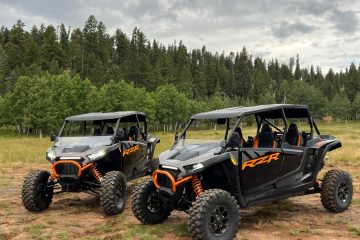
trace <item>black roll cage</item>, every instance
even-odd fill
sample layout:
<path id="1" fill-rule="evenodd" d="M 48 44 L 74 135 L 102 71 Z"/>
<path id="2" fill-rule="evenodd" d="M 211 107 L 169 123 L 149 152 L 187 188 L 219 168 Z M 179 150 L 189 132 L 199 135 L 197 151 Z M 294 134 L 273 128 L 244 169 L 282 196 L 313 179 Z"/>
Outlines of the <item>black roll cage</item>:
<path id="1" fill-rule="evenodd" d="M 116 124 L 115 127 L 113 136 L 115 136 L 117 132 L 119 125 L 121 121 L 121 119 L 126 118 L 130 116 L 135 116 L 138 129 L 139 129 L 140 125 L 140 123 L 139 119 L 138 114 L 133 114 L 135 115 L 131 115 L 117 118 Z M 65 127 L 68 122 L 72 122 L 68 120 L 65 120 L 59 132 L 58 137 L 59 138 L 63 132 Z M 144 134 L 147 135 L 147 123 L 146 118 L 143 114 L 142 116 L 144 116 Z M 85 122 L 84 127 L 85 130 L 86 126 L 86 122 L 92 120 L 80 120 L 80 121 L 76 121 L 78 122 Z M 110 120 L 108 119 L 102 119 L 105 120 Z M 100 120 L 95 120 L 98 121 L 102 121 Z M 116 119 L 115 117 L 114 119 Z"/>
<path id="2" fill-rule="evenodd" d="M 224 140 L 227 142 L 232 134 L 233 134 L 235 130 L 239 125 L 242 119 L 247 116 L 254 115 L 255 115 L 255 118 L 257 126 L 257 133 L 258 135 L 261 125 L 262 121 L 264 121 L 276 129 L 280 132 L 283 133 L 283 137 L 285 137 L 288 131 L 288 119 L 285 112 L 284 107 L 280 107 L 280 108 L 268 110 L 269 111 L 263 110 L 256 111 L 248 113 L 247 113 L 241 116 L 237 117 L 237 120 L 230 132 L 230 136 L 229 134 L 230 126 L 229 127 L 230 119 L 231 117 L 226 118 L 226 130 Z M 258 114 L 266 112 L 276 111 L 278 110 L 282 111 L 281 112 L 281 117 L 284 121 L 285 127 L 284 131 L 283 131 L 276 126 L 265 118 L 266 117 L 262 117 Z M 307 116 L 304 117 L 308 119 L 308 121 L 310 128 L 311 132 L 310 133 L 311 138 L 312 138 L 314 133 L 314 129 L 319 136 L 320 132 L 314 120 L 310 111 L 306 108 Z M 176 139 L 172 147 L 172 148 L 178 143 L 179 139 L 187 137 L 186 136 L 186 132 L 193 121 L 198 120 L 196 119 L 190 119 L 190 120 L 185 127 L 183 131 L 179 137 L 177 141 Z M 215 119 L 211 119 L 211 120 L 222 119 L 220 118 L 213 118 Z M 227 146 L 223 146 L 224 149 Z M 300 108 L 303 109 L 305 108 Z"/>

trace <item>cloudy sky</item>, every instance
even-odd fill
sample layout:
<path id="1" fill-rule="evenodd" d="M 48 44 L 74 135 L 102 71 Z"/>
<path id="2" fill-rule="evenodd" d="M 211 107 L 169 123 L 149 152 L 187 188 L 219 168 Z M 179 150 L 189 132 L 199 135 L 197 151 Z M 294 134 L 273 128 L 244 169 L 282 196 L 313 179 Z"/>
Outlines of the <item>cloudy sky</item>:
<path id="1" fill-rule="evenodd" d="M 111 34 L 119 27 L 129 35 L 134 27 L 139 27 L 150 40 L 154 38 L 167 45 L 177 41 L 182 40 L 189 49 L 200 48 L 204 45 L 212 52 L 221 52 L 240 51 L 244 45 L 253 56 L 260 56 L 266 59 L 277 58 L 284 62 L 299 53 L 302 66 L 306 67 L 312 64 L 321 66 L 324 71 L 331 67 L 337 71 L 347 68 L 351 62 L 360 63 L 360 34 L 359 30 L 360 10 L 360 1 L 352 0 L 241 0 L 167 0 L 61 0 L 33 0 L 29 1 L 11 0 L 0 0 L 0 25 L 11 27 L 19 17 L 28 27 L 43 23 L 58 26 L 62 21 L 65 25 L 82 28 L 88 16 L 92 14 L 99 20 L 103 21 Z"/>

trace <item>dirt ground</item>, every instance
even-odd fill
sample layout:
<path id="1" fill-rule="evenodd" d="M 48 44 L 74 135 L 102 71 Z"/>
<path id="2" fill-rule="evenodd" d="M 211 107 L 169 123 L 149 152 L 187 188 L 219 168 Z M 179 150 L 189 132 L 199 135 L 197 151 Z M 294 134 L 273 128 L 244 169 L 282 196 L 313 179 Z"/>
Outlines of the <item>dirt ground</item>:
<path id="1" fill-rule="evenodd" d="M 131 213 L 129 197 L 136 182 L 131 182 L 128 191 L 128 198 L 125 211 L 120 215 L 109 217 L 105 216 L 101 211 L 97 197 L 82 193 L 75 193 L 63 194 L 54 196 L 53 203 L 48 210 L 36 214 L 26 211 L 21 204 L 20 196 L 22 180 L 30 168 L 24 168 L 16 170 L 10 168 L 2 170 L 0 190 L 0 239 L 147 239 L 180 240 L 191 239 L 187 231 L 187 214 L 180 212 L 174 212 L 164 224 L 149 226 L 141 225 Z M 347 212 L 336 214 L 328 212 L 322 207 L 319 194 L 297 197 L 281 201 L 279 203 L 245 209 L 240 212 L 242 216 L 240 228 L 236 239 L 360 239 L 360 192 L 355 190 L 360 189 L 360 165 L 348 166 L 336 166 L 352 173 L 355 189 L 353 204 Z M 47 169 L 48 165 L 43 164 L 31 168 Z"/>

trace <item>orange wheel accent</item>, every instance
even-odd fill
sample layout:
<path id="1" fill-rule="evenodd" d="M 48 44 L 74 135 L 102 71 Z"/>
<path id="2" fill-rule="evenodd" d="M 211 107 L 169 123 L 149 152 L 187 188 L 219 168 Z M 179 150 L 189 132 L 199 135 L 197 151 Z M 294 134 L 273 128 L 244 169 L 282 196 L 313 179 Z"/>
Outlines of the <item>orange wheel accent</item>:
<path id="1" fill-rule="evenodd" d="M 192 183 L 194 191 L 196 195 L 196 196 L 200 196 L 204 191 L 202 184 L 198 176 L 194 176 L 192 179 Z"/>
<path id="2" fill-rule="evenodd" d="M 155 170 L 152 175 L 152 179 L 154 184 L 157 189 L 160 189 L 160 185 L 158 184 L 157 179 L 158 174 L 161 174 L 166 176 L 170 179 L 172 186 L 172 191 L 175 192 L 176 192 L 176 187 L 181 184 L 190 180 L 194 177 L 193 176 L 189 176 L 184 178 L 182 178 L 177 181 L 175 181 L 174 177 L 168 172 L 167 171 L 159 170 Z"/>
<path id="3" fill-rule="evenodd" d="M 56 171 L 55 167 L 58 165 L 67 163 L 75 165 L 78 169 L 78 177 L 80 177 L 83 171 L 92 166 L 93 164 L 94 163 L 90 163 L 86 165 L 83 167 L 77 162 L 73 160 L 62 160 L 55 162 L 52 166 L 52 172 L 53 174 L 56 178 L 60 176 L 59 175 Z"/>

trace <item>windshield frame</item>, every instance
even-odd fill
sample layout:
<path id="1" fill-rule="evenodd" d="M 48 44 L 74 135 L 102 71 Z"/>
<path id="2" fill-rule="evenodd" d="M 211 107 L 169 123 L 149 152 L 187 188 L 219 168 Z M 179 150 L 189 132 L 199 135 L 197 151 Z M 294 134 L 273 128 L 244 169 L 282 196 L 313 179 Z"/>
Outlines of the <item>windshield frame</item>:
<path id="1" fill-rule="evenodd" d="M 64 136 L 62 135 L 64 131 L 67 124 L 71 122 L 82 122 L 93 121 L 91 120 L 74 120 L 68 121 L 70 120 L 65 120 L 62 126 L 60 132 L 59 130 L 58 138 L 75 137 L 73 138 L 80 137 L 78 138 L 87 137 L 100 137 L 98 136 L 87 136 L 83 135 L 75 136 Z M 114 137 L 116 134 L 117 130 L 119 126 L 119 121 L 120 123 L 121 118 L 113 118 L 117 120 L 116 121 L 114 132 L 112 135 L 105 135 L 103 136 Z M 96 120 L 99 121 L 110 120 L 108 119 L 105 119 L 101 120 Z"/>
<path id="2" fill-rule="evenodd" d="M 213 120 L 217 121 L 219 119 L 225 119 L 226 121 L 225 126 L 226 124 L 226 130 L 223 139 L 218 141 L 226 141 L 233 132 L 239 121 L 239 117 L 231 117 L 236 119 L 234 126 L 230 128 L 230 118 L 212 118 L 200 119 L 203 120 Z M 190 119 L 186 125 L 184 129 L 178 138 L 176 139 L 175 140 L 171 149 L 174 149 L 176 146 L 181 140 L 182 139 L 186 139 L 186 133 L 189 128 L 194 121 L 201 120 L 199 119 Z"/>

